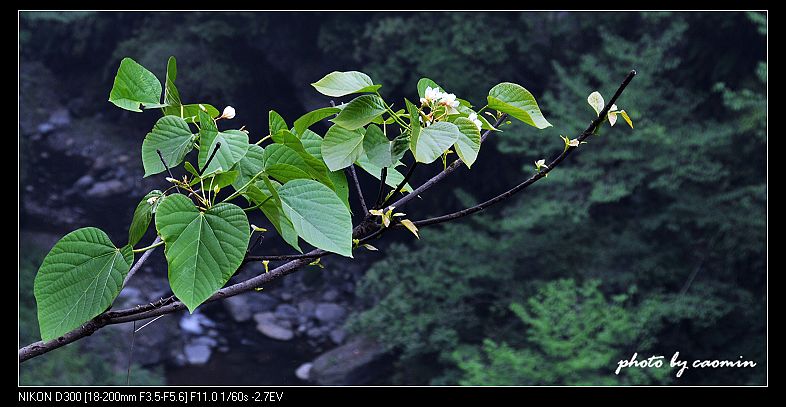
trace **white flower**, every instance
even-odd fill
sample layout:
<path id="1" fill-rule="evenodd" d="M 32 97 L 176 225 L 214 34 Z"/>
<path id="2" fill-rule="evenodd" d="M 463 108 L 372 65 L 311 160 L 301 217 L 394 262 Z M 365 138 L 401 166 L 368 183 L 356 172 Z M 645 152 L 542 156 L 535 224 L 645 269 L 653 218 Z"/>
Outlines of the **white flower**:
<path id="1" fill-rule="evenodd" d="M 442 95 L 442 92 L 440 92 L 439 88 L 433 88 L 429 87 L 427 87 L 424 93 L 424 98 L 421 99 L 421 102 L 424 102 L 429 103 L 433 101 L 436 101 L 440 99 Z"/>
<path id="2" fill-rule="evenodd" d="M 146 200 L 149 205 L 153 205 L 157 199 L 159 197 L 154 196 Z"/>
<path id="3" fill-rule="evenodd" d="M 477 127 L 479 131 L 482 127 L 482 122 L 476 117 L 478 117 L 476 113 L 475 112 L 471 112 L 468 118 L 470 120 L 477 126 Z"/>
<path id="4" fill-rule="evenodd" d="M 568 142 L 569 146 L 575 147 L 579 146 L 580 142 L 578 139 L 573 139 Z"/>
<path id="5" fill-rule="evenodd" d="M 226 106 L 224 109 L 220 118 L 231 119 L 235 117 L 235 113 L 236 113 L 234 108 L 230 106 Z"/>
<path id="6" fill-rule="evenodd" d="M 459 105 L 459 101 L 456 100 L 456 95 L 451 93 L 450 94 L 444 93 L 441 96 L 439 103 L 446 106 L 451 107 L 456 107 Z"/>
<path id="7" fill-rule="evenodd" d="M 545 164 L 545 159 L 540 159 L 535 162 L 536 167 L 537 171 L 541 171 L 542 168 L 548 168 L 548 165 Z"/>

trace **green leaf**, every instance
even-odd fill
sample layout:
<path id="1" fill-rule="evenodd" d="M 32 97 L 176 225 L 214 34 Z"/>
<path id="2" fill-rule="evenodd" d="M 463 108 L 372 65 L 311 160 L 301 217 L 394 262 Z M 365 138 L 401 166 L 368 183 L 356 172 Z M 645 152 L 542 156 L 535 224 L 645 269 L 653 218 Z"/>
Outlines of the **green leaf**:
<path id="1" fill-rule="evenodd" d="M 318 180 L 333 190 L 334 186 L 328 174 L 330 171 L 322 160 L 314 157 L 306 151 L 300 139 L 288 130 L 283 130 L 271 136 L 275 143 L 285 145 L 291 148 L 297 152 L 306 164 L 305 171 L 310 174 L 312 178 Z"/>
<path id="2" fill-rule="evenodd" d="M 379 97 L 375 95 L 363 95 L 354 99 L 347 104 L 336 117 L 331 120 L 334 123 L 349 130 L 355 130 L 364 126 L 380 115 L 385 112 L 385 105 L 383 100 Z"/>
<path id="3" fill-rule="evenodd" d="M 340 198 L 347 208 L 351 211 L 349 203 L 349 187 L 345 172 L 342 170 L 337 171 L 333 171 L 328 173 L 331 180 L 334 186 L 333 190 L 335 191 L 336 195 Z"/>
<path id="4" fill-rule="evenodd" d="M 376 178 L 376 179 L 381 180 L 381 171 L 382 167 L 379 167 L 370 162 L 366 156 L 362 155 L 355 163 L 362 169 Z M 386 178 L 386 184 L 391 187 L 395 188 L 405 178 L 402 174 L 392 166 L 388 168 L 388 172 Z M 412 191 L 411 187 L 408 183 L 401 189 L 405 192 Z M 401 163 L 397 163 L 396 166 L 401 165 Z"/>
<path id="5" fill-rule="evenodd" d="M 282 116 L 275 111 L 270 109 L 269 114 L 269 131 L 271 135 L 278 133 L 278 131 L 283 130 L 287 130 L 288 126 Z"/>
<path id="6" fill-rule="evenodd" d="M 409 114 L 410 118 L 410 139 L 409 137 L 410 148 L 414 155 L 416 150 L 417 145 L 422 129 L 419 117 L 420 117 L 418 108 L 407 99 L 405 99 L 405 105 Z"/>
<path id="7" fill-rule="evenodd" d="M 361 130 L 349 130 L 339 125 L 333 125 L 327 132 L 321 146 L 321 154 L 328 168 L 332 171 L 340 170 L 347 167 L 357 160 L 363 152 L 363 142 L 364 136 Z"/>
<path id="8" fill-rule="evenodd" d="M 552 126 L 543 116 L 534 97 L 528 90 L 517 84 L 507 82 L 503 82 L 493 87 L 490 91 L 488 97 L 488 107 L 510 115 L 525 123 L 540 129 Z"/>
<path id="9" fill-rule="evenodd" d="M 42 340 L 47 341 L 54 339 L 78 327 L 104 311 L 110 306 L 122 288 L 123 282 L 133 262 L 133 253 L 130 246 L 126 246 L 121 249 L 115 247 L 105 232 L 93 227 L 77 229 L 66 235 L 56 243 L 44 259 L 35 278 L 34 290 L 38 311 L 38 318 Z"/>
<path id="10" fill-rule="evenodd" d="M 250 227 L 246 216 L 242 209 L 231 203 L 220 203 L 202 213 L 189 198 L 179 193 L 165 197 L 159 206 L 156 215 L 156 227 L 165 244 L 165 255 L 167 259 L 169 282 L 174 294 L 186 305 L 191 312 L 225 284 L 241 264 L 246 252 L 250 236 Z"/>
<path id="11" fill-rule="evenodd" d="M 343 72 L 335 71 L 328 74 L 318 81 L 311 84 L 317 91 L 327 96 L 338 97 L 354 93 L 373 92 L 380 88 L 382 85 L 375 85 L 369 76 L 361 72 L 355 71 L 351 71 Z"/>
<path id="12" fill-rule="evenodd" d="M 227 171 L 244 157 L 249 148 L 248 139 L 248 134 L 242 131 L 236 130 L 229 130 L 222 132 L 218 132 L 214 121 L 204 112 L 199 113 L 202 124 L 199 134 L 200 140 L 200 147 L 198 159 L 198 164 L 204 173 L 211 173 L 217 171 Z M 217 143 L 222 143 L 215 156 L 207 168 L 204 168 Z"/>
<path id="13" fill-rule="evenodd" d="M 421 99 L 425 96 L 425 91 L 427 87 L 441 89 L 434 81 L 428 78 L 422 78 L 418 81 L 417 86 L 418 94 Z"/>
<path id="14" fill-rule="evenodd" d="M 283 144 L 272 144 L 265 149 L 262 155 L 262 159 L 265 171 L 272 177 L 282 182 L 286 182 L 291 180 L 304 178 L 309 179 L 313 178 L 308 171 L 308 166 L 299 153 L 293 149 Z"/>
<path id="15" fill-rule="evenodd" d="M 416 161 L 426 163 L 431 163 L 441 156 L 447 149 L 455 143 L 461 133 L 455 124 L 447 122 L 437 122 L 427 127 L 422 129 L 414 147 L 413 151 Z"/>
<path id="16" fill-rule="evenodd" d="M 280 199 L 272 196 L 263 182 L 259 182 L 254 185 L 249 186 L 246 194 L 254 205 L 259 205 L 261 202 L 260 208 L 265 216 L 269 220 L 283 240 L 299 252 L 302 253 L 302 249 L 299 247 L 298 236 L 291 222 L 284 214 L 281 205 Z"/>
<path id="17" fill-rule="evenodd" d="M 320 160 L 324 159 L 322 158 L 321 147 L 323 141 L 322 137 L 310 130 L 306 129 L 301 133 L 299 133 L 301 142 L 305 150 L 311 155 Z"/>
<path id="18" fill-rule="evenodd" d="M 284 212 L 291 221 L 299 236 L 312 245 L 318 248 L 352 258 L 352 225 L 350 212 L 335 192 L 318 182 L 311 180 L 293 180 L 283 185 L 278 191 Z"/>
<path id="19" fill-rule="evenodd" d="M 159 200 L 163 194 L 160 190 L 153 190 L 144 196 L 135 209 L 129 230 L 128 245 L 132 247 L 138 243 L 147 231 L 152 217 L 154 205 L 158 205 L 154 202 Z M 148 202 L 151 198 L 156 198 L 152 204 Z"/>
<path id="20" fill-rule="evenodd" d="M 391 153 L 391 144 L 380 128 L 377 126 L 372 124 L 369 125 L 363 138 L 363 150 L 370 161 L 375 165 L 381 167 L 388 167 L 392 166 L 394 162 Z"/>
<path id="21" fill-rule="evenodd" d="M 411 136 L 405 134 L 401 134 L 394 138 L 390 143 L 390 150 L 392 161 L 397 162 L 400 160 L 409 148 L 410 144 Z"/>
<path id="22" fill-rule="evenodd" d="M 481 145 L 481 138 L 479 129 L 472 121 L 464 117 L 460 117 L 453 123 L 458 127 L 460 134 L 454 145 L 457 153 L 469 169 L 476 159 Z"/>
<path id="23" fill-rule="evenodd" d="M 114 80 L 113 86 L 110 92 L 109 101 L 123 109 L 137 112 L 141 112 L 140 105 L 149 108 L 160 104 L 162 89 L 160 81 L 156 78 L 154 74 L 130 58 L 124 58 L 121 62 Z"/>
<path id="24" fill-rule="evenodd" d="M 264 149 L 260 146 L 251 144 L 246 154 L 233 168 L 239 174 L 232 184 L 235 189 L 239 189 L 248 182 L 249 182 L 254 175 L 263 170 L 264 166 Z"/>
<path id="25" fill-rule="evenodd" d="M 294 122 L 294 130 L 296 134 L 301 135 L 305 132 L 304 131 L 314 124 L 341 111 L 341 109 L 334 107 L 327 107 L 323 108 L 317 109 L 303 115 Z"/>
<path id="26" fill-rule="evenodd" d="M 179 108 L 182 104 L 178 91 L 175 85 L 175 82 L 177 74 L 177 68 L 175 56 L 170 56 L 167 65 L 167 70 L 164 91 L 164 103 L 169 106 L 165 109 L 165 114 L 179 114 L 177 113 L 168 113 L 166 110 L 167 108 L 179 110 Z"/>
<path id="27" fill-rule="evenodd" d="M 142 145 L 142 159 L 145 172 L 145 177 L 163 172 L 166 169 L 157 153 L 157 149 L 161 150 L 162 155 L 167 164 L 171 168 L 177 166 L 182 162 L 188 152 L 192 150 L 195 137 L 186 123 L 181 117 L 169 115 L 161 118 L 157 121 L 150 133 L 147 134 Z"/>
<path id="28" fill-rule="evenodd" d="M 595 91 L 589 95 L 587 100 L 589 105 L 591 106 L 598 116 L 605 106 L 605 102 L 602 96 L 599 92 Z"/>

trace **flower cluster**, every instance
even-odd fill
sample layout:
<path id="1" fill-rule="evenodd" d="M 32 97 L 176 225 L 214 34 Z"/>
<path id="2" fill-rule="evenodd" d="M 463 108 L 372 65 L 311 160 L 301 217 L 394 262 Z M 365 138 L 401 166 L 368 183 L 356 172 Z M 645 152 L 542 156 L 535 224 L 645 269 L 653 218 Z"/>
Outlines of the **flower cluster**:
<path id="1" fill-rule="evenodd" d="M 443 92 L 438 88 L 427 87 L 423 98 L 420 98 L 421 105 L 427 105 L 432 108 L 436 106 L 445 106 L 448 110 L 448 114 L 455 114 L 459 112 L 455 108 L 459 106 L 460 102 L 456 99 L 456 95 L 451 93 Z"/>

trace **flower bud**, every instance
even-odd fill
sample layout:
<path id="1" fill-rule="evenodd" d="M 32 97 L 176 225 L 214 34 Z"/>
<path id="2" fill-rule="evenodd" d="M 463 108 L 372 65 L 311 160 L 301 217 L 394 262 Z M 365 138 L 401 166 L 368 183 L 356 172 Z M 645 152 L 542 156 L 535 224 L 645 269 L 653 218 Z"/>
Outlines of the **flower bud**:
<path id="1" fill-rule="evenodd" d="M 235 117 L 235 110 L 234 108 L 230 106 L 226 106 L 223 111 L 222 114 L 221 118 L 227 119 L 231 119 Z"/>

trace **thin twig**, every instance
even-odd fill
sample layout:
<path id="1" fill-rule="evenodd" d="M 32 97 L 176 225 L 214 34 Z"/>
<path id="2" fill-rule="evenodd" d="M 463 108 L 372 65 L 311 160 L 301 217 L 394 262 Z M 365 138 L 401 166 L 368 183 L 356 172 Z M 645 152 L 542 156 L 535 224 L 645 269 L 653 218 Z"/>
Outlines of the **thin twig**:
<path id="1" fill-rule="evenodd" d="M 384 195 L 384 192 L 386 185 L 387 172 L 388 168 L 386 167 L 381 168 L 380 185 L 378 194 L 376 202 L 373 208 L 377 209 L 381 206 Z"/>
<path id="2" fill-rule="evenodd" d="M 221 143 L 217 142 L 212 152 L 200 173 L 200 178 L 204 173 L 204 172 L 208 167 L 212 161 L 221 145 Z"/>
<path id="3" fill-rule="evenodd" d="M 348 167 L 352 179 L 353 179 L 357 193 L 364 216 L 364 217 L 368 216 L 368 209 L 362 192 L 356 170 L 354 164 L 353 164 Z"/>
<path id="4" fill-rule="evenodd" d="M 418 161 L 414 161 L 408 170 L 406 174 L 402 180 L 388 197 L 384 201 L 379 207 L 384 207 L 397 193 L 401 191 L 410 179 L 413 174 L 415 169 L 418 164 Z"/>
<path id="5" fill-rule="evenodd" d="M 159 235 L 156 238 L 150 246 L 154 246 L 144 252 L 137 262 L 133 265 L 127 274 L 123 282 L 124 287 L 131 278 L 141 267 L 157 246 L 156 245 L 162 241 Z"/>
<path id="6" fill-rule="evenodd" d="M 174 176 L 164 158 L 160 149 L 156 149 L 156 151 L 161 161 L 169 175 L 170 178 L 174 179 Z M 178 188 L 176 184 L 175 183 L 175 187 L 179 194 L 180 193 L 180 189 Z"/>

